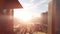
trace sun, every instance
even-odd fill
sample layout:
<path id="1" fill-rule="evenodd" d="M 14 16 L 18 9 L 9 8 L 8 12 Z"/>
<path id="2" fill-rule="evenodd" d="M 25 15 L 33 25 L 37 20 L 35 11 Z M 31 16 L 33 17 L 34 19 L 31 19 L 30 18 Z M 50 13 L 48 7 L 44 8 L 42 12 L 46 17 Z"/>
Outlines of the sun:
<path id="1" fill-rule="evenodd" d="M 15 9 L 14 13 L 14 17 L 22 20 L 23 21 L 28 21 L 32 19 L 32 14 L 28 11 L 23 10 L 25 11 L 22 10 L 17 10 Z"/>

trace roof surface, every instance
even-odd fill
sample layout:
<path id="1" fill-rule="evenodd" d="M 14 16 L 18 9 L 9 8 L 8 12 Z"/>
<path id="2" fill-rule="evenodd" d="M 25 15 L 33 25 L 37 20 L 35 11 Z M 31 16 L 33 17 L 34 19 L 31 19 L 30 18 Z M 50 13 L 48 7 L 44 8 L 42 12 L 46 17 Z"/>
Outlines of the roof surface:
<path id="1" fill-rule="evenodd" d="M 13 9 L 18 8 L 22 8 L 22 5 L 17 1 L 19 0 L 0 0 L 0 9 Z"/>

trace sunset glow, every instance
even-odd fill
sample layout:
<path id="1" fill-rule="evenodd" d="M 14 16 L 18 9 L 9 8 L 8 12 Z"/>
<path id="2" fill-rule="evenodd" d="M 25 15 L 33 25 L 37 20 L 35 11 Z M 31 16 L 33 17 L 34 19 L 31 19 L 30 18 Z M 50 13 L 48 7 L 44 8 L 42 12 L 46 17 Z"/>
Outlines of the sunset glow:
<path id="1" fill-rule="evenodd" d="M 32 14 L 30 12 L 26 11 L 18 11 L 20 10 L 14 12 L 14 17 L 20 19 L 24 21 L 30 21 L 28 20 L 32 19 Z"/>

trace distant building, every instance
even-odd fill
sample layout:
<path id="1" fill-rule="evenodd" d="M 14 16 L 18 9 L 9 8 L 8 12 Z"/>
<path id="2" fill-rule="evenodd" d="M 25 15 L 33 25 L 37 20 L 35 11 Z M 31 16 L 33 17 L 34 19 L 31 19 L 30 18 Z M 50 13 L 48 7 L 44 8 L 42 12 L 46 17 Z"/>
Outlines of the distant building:
<path id="1" fill-rule="evenodd" d="M 32 22 L 35 24 L 40 24 L 41 22 L 41 18 L 40 17 L 36 17 L 32 19 Z"/>
<path id="2" fill-rule="evenodd" d="M 42 17 L 42 23 L 43 23 L 47 24 L 48 20 L 48 12 L 45 12 L 40 15 L 42 15 L 41 19 Z"/>
<path id="3" fill-rule="evenodd" d="M 48 12 L 45 12 L 40 15 L 43 17 L 41 17 L 42 29 L 43 32 L 47 32 L 48 22 Z"/>

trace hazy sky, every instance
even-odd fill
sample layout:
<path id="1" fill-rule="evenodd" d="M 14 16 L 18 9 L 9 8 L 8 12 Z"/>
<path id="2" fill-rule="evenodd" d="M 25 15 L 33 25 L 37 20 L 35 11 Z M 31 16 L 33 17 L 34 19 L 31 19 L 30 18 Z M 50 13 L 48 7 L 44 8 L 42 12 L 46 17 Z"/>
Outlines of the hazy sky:
<path id="1" fill-rule="evenodd" d="M 36 15 L 34 14 L 39 15 L 43 12 L 49 11 L 48 10 L 48 4 L 50 0 L 18 0 L 21 4 L 23 6 L 23 10 L 20 11 L 29 11 L 33 13 L 34 15 Z M 15 11 L 17 11 L 16 9 Z"/>

